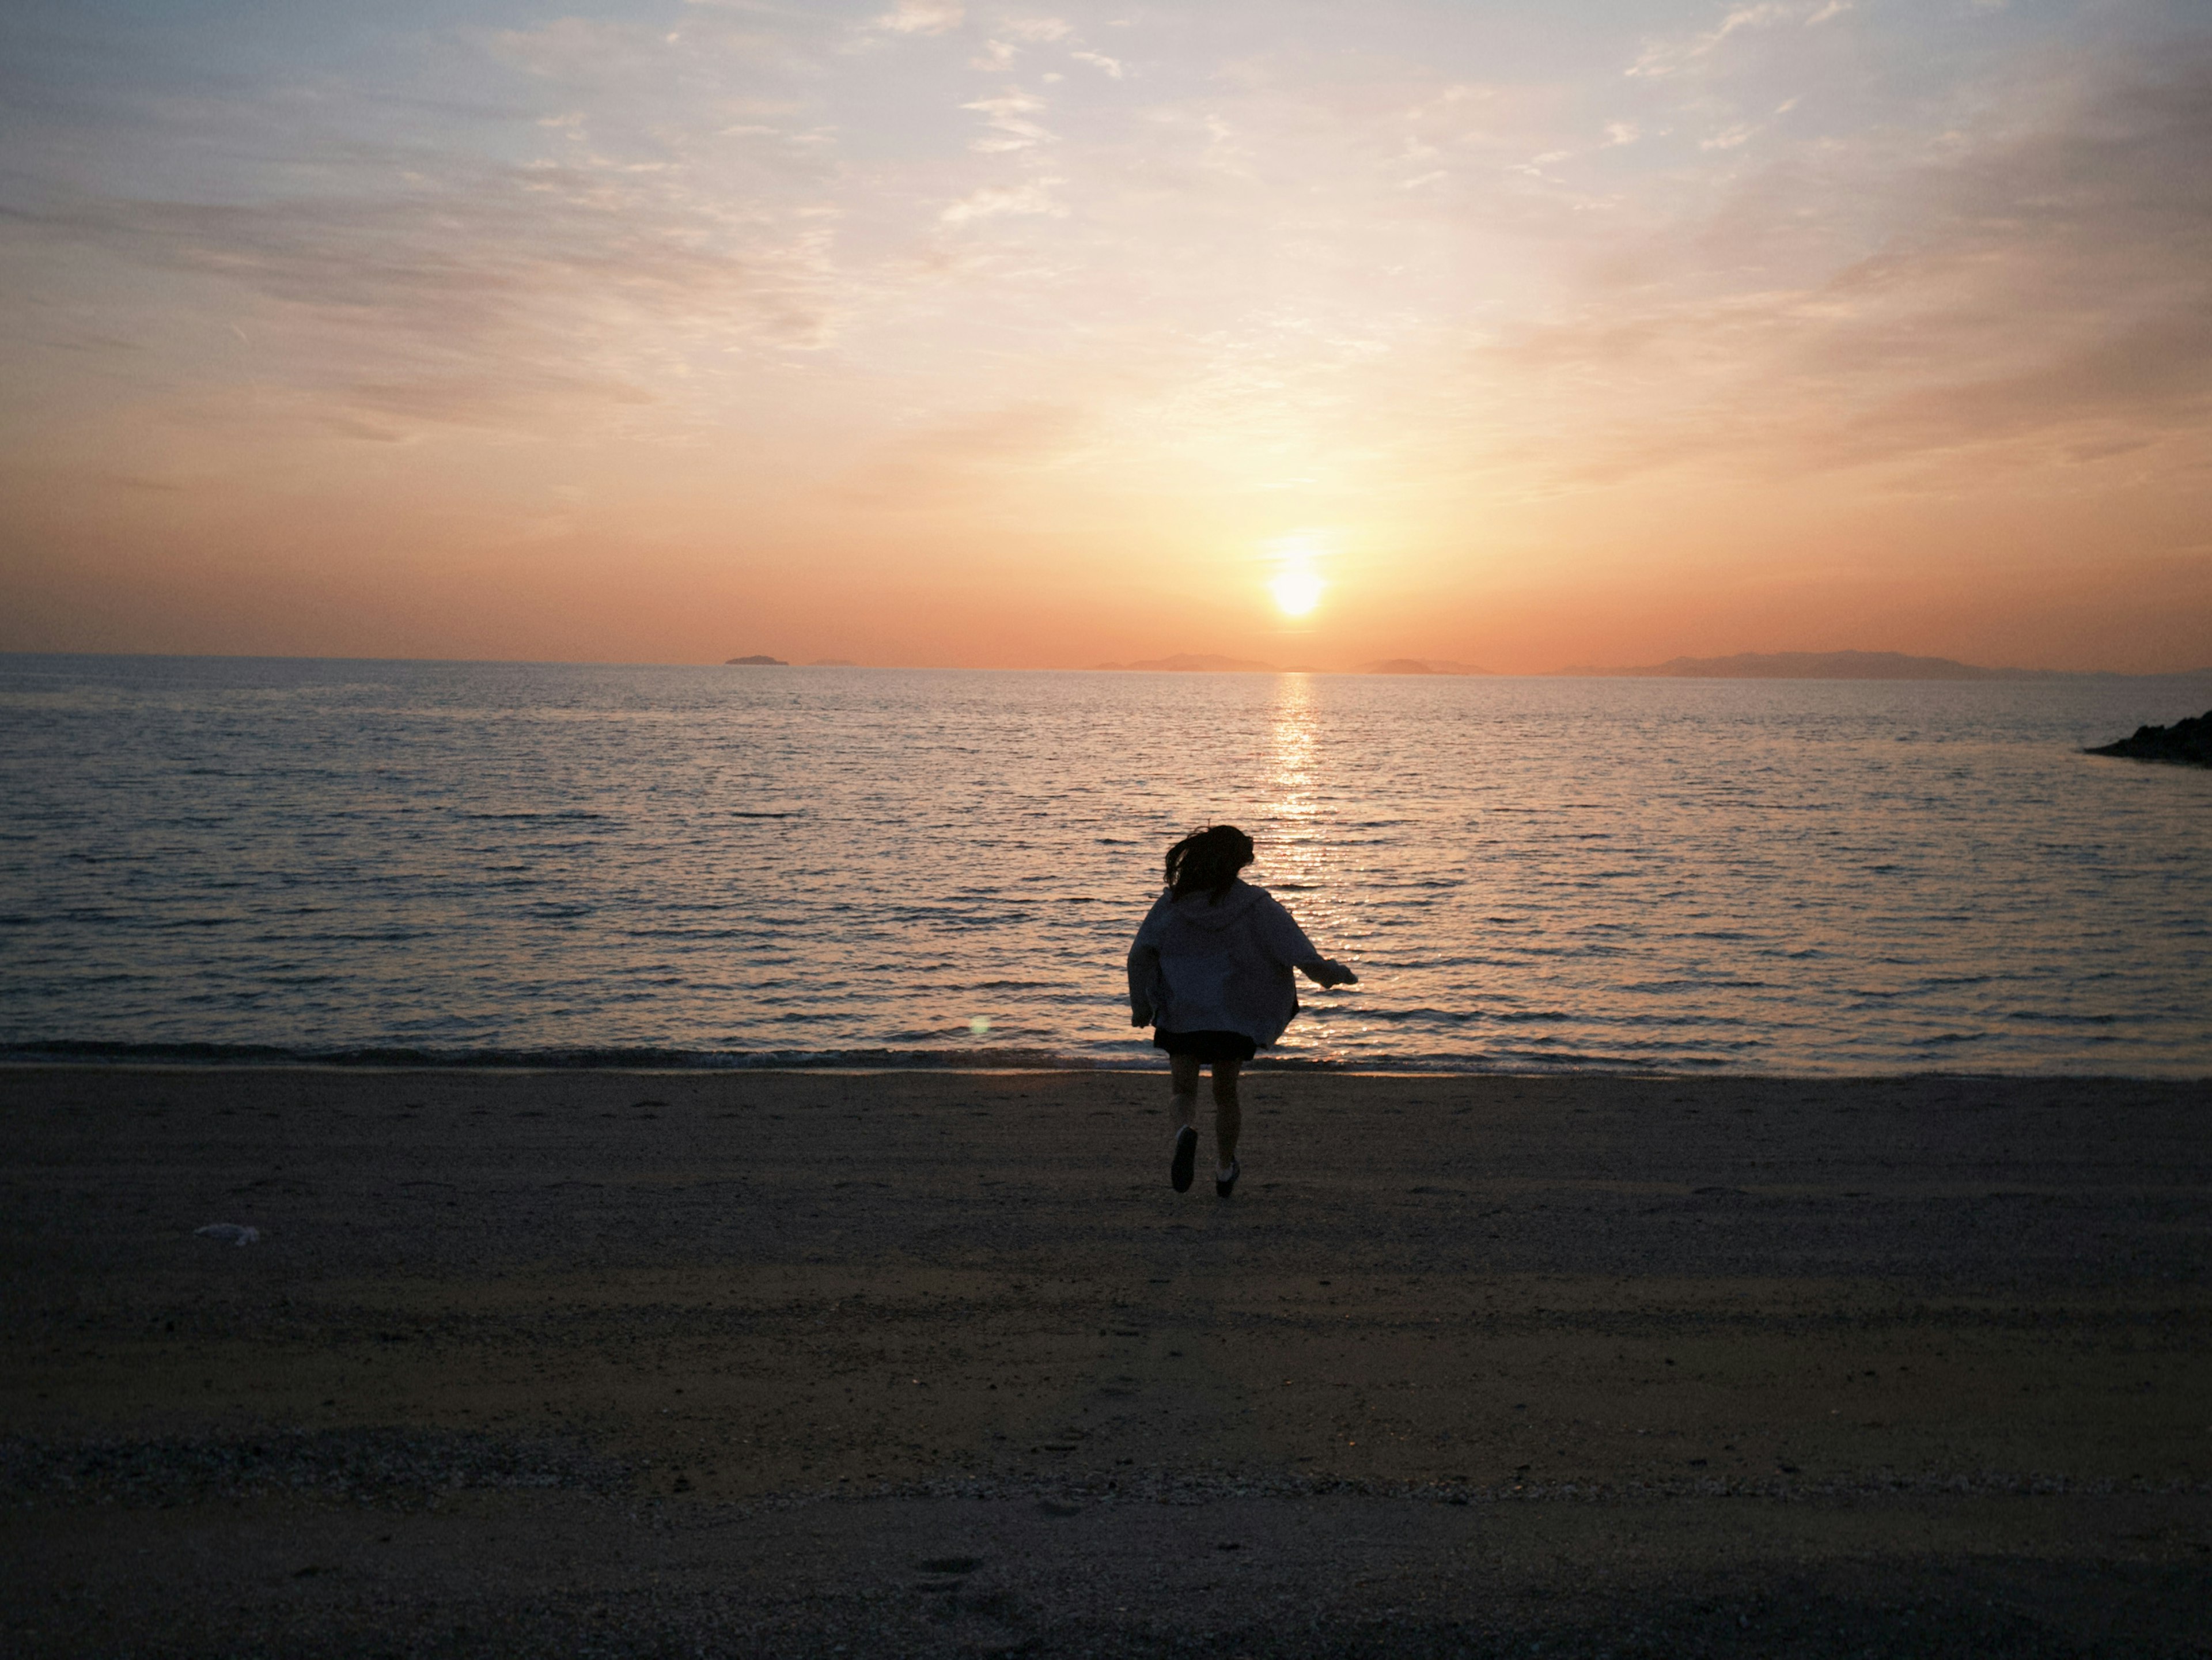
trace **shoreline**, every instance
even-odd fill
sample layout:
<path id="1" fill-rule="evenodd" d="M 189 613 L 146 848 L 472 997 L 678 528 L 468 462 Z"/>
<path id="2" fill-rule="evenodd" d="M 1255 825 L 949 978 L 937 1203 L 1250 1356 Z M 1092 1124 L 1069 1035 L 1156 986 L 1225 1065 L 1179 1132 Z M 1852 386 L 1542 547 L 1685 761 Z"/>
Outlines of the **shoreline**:
<path id="1" fill-rule="evenodd" d="M 665 1051 L 601 1050 L 462 1052 L 443 1055 L 398 1049 L 295 1051 L 203 1045 L 68 1045 L 0 1047 L 0 1075 L 48 1070 L 112 1071 L 400 1073 L 564 1075 L 595 1073 L 707 1077 L 793 1074 L 976 1075 L 1164 1075 L 1165 1060 L 1150 1049 L 1128 1060 L 1096 1061 L 1059 1055 L 983 1059 L 978 1051 L 895 1051 L 878 1060 L 874 1051 L 830 1051 L 822 1059 L 686 1052 L 696 1058 L 671 1059 Z M 1492 1067 L 1470 1067 L 1461 1058 L 1440 1059 L 1433 1067 L 1389 1057 L 1381 1064 L 1262 1055 L 1246 1064 L 1243 1074 L 1424 1079 L 1588 1079 L 1845 1084 L 1928 1079 L 2180 1085 L 2212 1083 L 2212 1067 L 2190 1073 L 2047 1070 L 1981 1070 L 1935 1067 L 1895 1071 L 1825 1072 L 1754 1069 L 1719 1062 L 1697 1068 L 1570 1061 L 1535 1067 L 1522 1057 Z M 658 1059 L 624 1059 L 637 1053 Z"/>
<path id="2" fill-rule="evenodd" d="M 1546 1653 L 2195 1655 L 2211 1532 L 2212 1085 L 2104 1079 L 1254 1073 L 1237 1197 L 1167 1189 L 1165 1091 L 1158 1073 L 0 1067 L 0 1304 L 19 1340 L 0 1353 L 0 1596 L 14 1651 L 29 1654 L 660 1651 L 1154 1654 L 1176 1639 L 1225 1654 L 1446 1653 L 1543 1643 Z M 259 1230 L 250 1247 L 197 1235 L 219 1221 Z"/>

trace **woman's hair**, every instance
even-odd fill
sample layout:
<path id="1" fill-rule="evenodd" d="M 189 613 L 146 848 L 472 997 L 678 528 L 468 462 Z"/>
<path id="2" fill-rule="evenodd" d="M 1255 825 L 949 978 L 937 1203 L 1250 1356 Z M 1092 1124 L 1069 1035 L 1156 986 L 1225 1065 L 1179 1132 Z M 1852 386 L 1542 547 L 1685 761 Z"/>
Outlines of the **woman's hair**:
<path id="1" fill-rule="evenodd" d="M 1209 891 L 1217 904 L 1236 881 L 1238 872 L 1253 862 L 1255 855 L 1252 839 L 1235 825 L 1218 824 L 1194 833 L 1175 844 L 1165 856 L 1166 883 L 1178 899 L 1193 891 Z"/>

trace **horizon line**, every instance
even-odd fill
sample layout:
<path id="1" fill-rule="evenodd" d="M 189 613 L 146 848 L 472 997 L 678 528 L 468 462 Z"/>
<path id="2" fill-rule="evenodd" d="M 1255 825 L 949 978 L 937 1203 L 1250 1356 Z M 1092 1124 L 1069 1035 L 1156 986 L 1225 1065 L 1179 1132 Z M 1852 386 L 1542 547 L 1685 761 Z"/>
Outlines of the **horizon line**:
<path id="1" fill-rule="evenodd" d="M 0 658 L 86 658 L 120 660 L 386 664 L 694 669 L 757 668 L 866 670 L 873 672 L 1019 673 L 1141 673 L 1181 675 L 1305 675 L 1327 678 L 1499 680 L 1532 678 L 1883 680 L 1936 683 L 1968 678 L 1934 674 L 1776 676 L 1658 672 L 1670 663 L 1723 663 L 1750 658 L 1876 656 L 1952 665 L 1993 678 L 2194 679 L 2212 678 L 2212 664 L 2165 670 L 2066 669 L 1984 666 L 1954 659 L 1850 648 L 1830 651 L 1745 651 L 1705 658 L 1678 656 L 1662 663 L 1619 666 L 1575 665 L 1542 671 L 1393 672 L 1380 669 L 1279 666 L 1253 662 L 1252 666 L 1172 668 L 1115 664 L 981 666 L 951 663 L 744 662 L 739 660 L 511 657 L 464 657 L 264 652 L 185 652 L 0 648 Z"/>

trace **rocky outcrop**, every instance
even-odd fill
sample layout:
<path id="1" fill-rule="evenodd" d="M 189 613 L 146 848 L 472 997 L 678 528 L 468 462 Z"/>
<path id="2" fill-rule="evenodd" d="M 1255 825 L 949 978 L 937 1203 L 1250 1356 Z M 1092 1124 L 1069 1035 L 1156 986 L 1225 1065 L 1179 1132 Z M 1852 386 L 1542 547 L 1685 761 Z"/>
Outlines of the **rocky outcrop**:
<path id="1" fill-rule="evenodd" d="M 2201 716 L 2183 719 L 2171 726 L 2140 726 L 2131 736 L 2106 745 L 2084 750 L 2084 753 L 2212 768 L 2212 710 Z"/>

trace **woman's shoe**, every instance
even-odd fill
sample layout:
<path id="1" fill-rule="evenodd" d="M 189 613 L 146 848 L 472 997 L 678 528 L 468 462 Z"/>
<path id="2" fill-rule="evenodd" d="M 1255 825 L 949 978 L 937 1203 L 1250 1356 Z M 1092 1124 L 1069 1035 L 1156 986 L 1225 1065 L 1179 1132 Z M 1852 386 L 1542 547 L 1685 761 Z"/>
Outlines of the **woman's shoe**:
<path id="1" fill-rule="evenodd" d="M 1217 1171 L 1216 1189 L 1218 1196 L 1224 1198 L 1231 1196 L 1237 1181 L 1241 1174 L 1241 1161 L 1232 1159 L 1228 1175 L 1224 1179 Z"/>
<path id="2" fill-rule="evenodd" d="M 1198 1136 L 1194 1128 L 1185 1126 L 1177 1132 L 1171 1166 L 1171 1183 L 1176 1192 L 1187 1192 L 1193 1184 Z"/>

